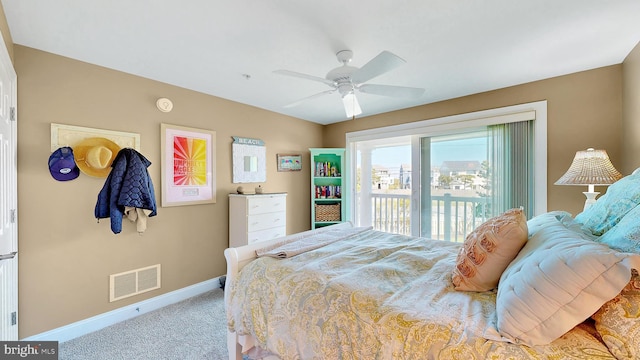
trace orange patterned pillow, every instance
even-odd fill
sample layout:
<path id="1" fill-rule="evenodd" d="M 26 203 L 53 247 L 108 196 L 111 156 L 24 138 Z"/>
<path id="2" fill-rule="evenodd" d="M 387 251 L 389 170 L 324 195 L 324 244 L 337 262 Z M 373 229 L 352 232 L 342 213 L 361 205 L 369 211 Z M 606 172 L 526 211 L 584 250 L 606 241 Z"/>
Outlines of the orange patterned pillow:
<path id="1" fill-rule="evenodd" d="M 592 317 L 595 321 L 595 326 L 603 341 L 607 346 L 612 354 L 618 359 L 636 359 L 640 358 L 640 277 L 635 269 L 632 272 L 632 277 L 628 285 L 613 299 L 604 304 Z"/>
<path id="2" fill-rule="evenodd" d="M 512 209 L 483 223 L 468 235 L 458 255 L 452 278 L 455 289 L 463 291 L 488 291 L 497 287 L 501 274 L 516 256 L 528 239 L 528 231 L 526 218 L 523 209 Z"/>

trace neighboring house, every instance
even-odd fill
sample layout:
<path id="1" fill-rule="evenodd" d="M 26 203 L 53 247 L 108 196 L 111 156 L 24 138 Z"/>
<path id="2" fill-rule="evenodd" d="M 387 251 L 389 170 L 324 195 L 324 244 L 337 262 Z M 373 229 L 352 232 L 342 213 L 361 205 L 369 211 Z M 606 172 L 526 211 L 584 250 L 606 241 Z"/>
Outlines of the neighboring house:
<path id="1" fill-rule="evenodd" d="M 384 190 L 389 189 L 389 187 L 393 182 L 393 180 L 389 168 L 379 165 L 374 165 L 373 168 L 375 172 L 373 178 L 376 183 L 372 185 L 374 185 L 374 189 L 379 189 Z"/>
<path id="2" fill-rule="evenodd" d="M 484 184 L 483 179 L 479 176 L 482 169 L 479 161 L 443 161 L 443 162 L 440 168 L 440 175 L 448 176 L 452 181 L 447 186 L 452 189 L 460 190 L 465 189 L 474 189 L 479 185 Z"/>
<path id="3" fill-rule="evenodd" d="M 476 176 L 480 173 L 481 169 L 481 165 L 479 161 L 444 161 L 440 167 L 440 173 L 446 175 L 452 176 L 452 177 L 464 175 L 471 175 Z"/>
<path id="4" fill-rule="evenodd" d="M 400 168 L 399 179 L 399 187 L 402 189 L 410 189 L 411 187 L 411 166 L 408 164 L 401 164 Z"/>
<path id="5" fill-rule="evenodd" d="M 439 179 L 441 175 L 440 167 L 432 167 L 430 173 L 430 183 L 432 188 L 438 188 L 439 186 Z"/>

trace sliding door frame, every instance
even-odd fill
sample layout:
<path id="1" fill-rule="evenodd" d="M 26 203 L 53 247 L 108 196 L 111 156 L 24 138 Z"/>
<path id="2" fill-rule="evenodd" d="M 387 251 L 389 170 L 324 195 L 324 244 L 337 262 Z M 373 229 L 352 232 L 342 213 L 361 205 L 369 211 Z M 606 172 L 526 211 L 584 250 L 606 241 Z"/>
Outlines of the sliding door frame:
<path id="1" fill-rule="evenodd" d="M 528 103 L 437 118 L 378 128 L 346 133 L 346 154 L 347 168 L 350 173 L 355 174 L 357 159 L 356 144 L 361 141 L 373 140 L 405 136 L 411 136 L 412 169 L 421 169 L 417 172 L 413 172 L 411 179 L 411 204 L 420 204 L 421 198 L 420 190 L 423 176 L 429 176 L 429 172 L 424 172 L 420 167 L 420 137 L 433 136 L 450 133 L 458 130 L 475 128 L 498 124 L 534 120 L 534 190 L 535 212 L 534 216 L 547 212 L 547 101 L 542 101 Z M 350 196 L 350 208 L 353 209 L 348 220 L 354 221 L 353 214 L 357 213 L 356 208 L 357 204 L 356 187 L 356 176 L 348 176 L 348 189 L 355 196 Z M 413 235 L 419 234 L 419 221 L 411 221 Z M 412 206 L 412 219 L 419 219 L 419 206 Z"/>

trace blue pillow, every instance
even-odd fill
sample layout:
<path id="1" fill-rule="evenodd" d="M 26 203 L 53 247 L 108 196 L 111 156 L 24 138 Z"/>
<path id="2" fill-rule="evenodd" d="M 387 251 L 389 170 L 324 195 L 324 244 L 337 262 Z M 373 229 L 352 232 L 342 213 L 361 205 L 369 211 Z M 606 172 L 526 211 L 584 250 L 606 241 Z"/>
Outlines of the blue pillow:
<path id="1" fill-rule="evenodd" d="M 613 227 L 603 235 L 595 240 L 607 245 L 612 248 L 624 252 L 640 253 L 640 205 L 634 208 L 623 217 L 618 224 Z"/>
<path id="2" fill-rule="evenodd" d="M 640 171 L 634 174 L 629 175 L 619 180 L 610 186 L 605 194 L 598 199 L 593 205 L 576 216 L 575 220 L 580 223 L 593 234 L 598 236 L 602 235 L 617 224 L 628 212 L 640 204 Z"/>

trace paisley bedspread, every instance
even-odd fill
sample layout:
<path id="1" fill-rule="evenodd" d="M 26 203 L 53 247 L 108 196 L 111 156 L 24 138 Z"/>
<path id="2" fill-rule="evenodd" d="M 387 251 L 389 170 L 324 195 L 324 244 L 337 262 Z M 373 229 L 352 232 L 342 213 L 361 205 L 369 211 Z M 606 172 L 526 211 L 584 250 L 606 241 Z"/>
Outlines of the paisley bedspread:
<path id="1" fill-rule="evenodd" d="M 228 328 L 240 335 L 252 335 L 260 347 L 284 359 L 573 359 L 613 359 L 591 325 L 583 323 L 549 345 L 532 347 L 483 339 L 484 332 L 493 328 L 495 320 L 495 292 L 465 292 L 453 290 L 451 275 L 460 244 L 368 230 L 317 249 L 287 259 L 259 258 L 246 265 L 240 272 L 238 280 L 226 289 L 230 292 L 227 313 Z"/>

